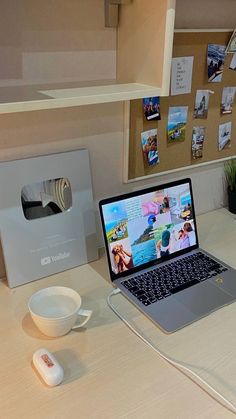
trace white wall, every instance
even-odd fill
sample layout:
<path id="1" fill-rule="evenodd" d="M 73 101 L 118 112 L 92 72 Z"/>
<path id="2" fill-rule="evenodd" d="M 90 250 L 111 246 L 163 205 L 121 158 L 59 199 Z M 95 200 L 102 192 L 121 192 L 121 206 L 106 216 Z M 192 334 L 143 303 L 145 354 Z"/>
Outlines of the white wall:
<path id="1" fill-rule="evenodd" d="M 208 28 L 221 28 L 225 29 L 226 28 L 231 29 L 235 28 L 235 24 L 236 4 L 235 0 L 197 0 L 199 1 L 191 0 L 176 0 L 176 18 L 175 27 L 180 29 L 187 28 Z"/>
<path id="2" fill-rule="evenodd" d="M 1 0 L 0 29 L 0 86 L 11 85 L 19 85 L 33 83 L 39 83 L 75 81 L 100 80 L 108 78 L 116 79 L 116 30 L 112 28 L 104 28 L 104 0 L 44 0 L 40 1 L 32 0 Z"/>

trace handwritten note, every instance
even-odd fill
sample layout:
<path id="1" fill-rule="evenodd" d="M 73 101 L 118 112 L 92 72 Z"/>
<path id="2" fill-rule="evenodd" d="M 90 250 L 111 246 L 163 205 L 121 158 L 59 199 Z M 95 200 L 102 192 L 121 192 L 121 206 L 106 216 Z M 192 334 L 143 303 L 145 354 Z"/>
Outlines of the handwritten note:
<path id="1" fill-rule="evenodd" d="M 192 92 L 191 91 L 192 79 L 193 61 L 194 57 L 190 56 L 191 57 L 180 57 L 174 58 L 172 59 L 171 82 L 171 95 L 187 94 Z"/>

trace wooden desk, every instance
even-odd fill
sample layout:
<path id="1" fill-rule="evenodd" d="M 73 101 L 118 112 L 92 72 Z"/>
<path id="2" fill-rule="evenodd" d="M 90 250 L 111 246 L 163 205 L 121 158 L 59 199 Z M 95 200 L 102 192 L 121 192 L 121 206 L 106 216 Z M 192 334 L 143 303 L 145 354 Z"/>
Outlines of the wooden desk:
<path id="1" fill-rule="evenodd" d="M 105 257 L 99 261 L 10 290 L 3 281 L 0 285 L 0 302 L 1 306 L 0 325 L 1 346 L 0 353 L 0 377 L 1 382 L 0 399 L 0 419 L 89 419 L 144 418 L 175 419 L 234 418 L 233 414 L 222 407 L 194 383 L 177 370 L 165 362 L 134 335 L 113 313 L 106 304 L 106 297 L 112 288 L 104 278 L 108 278 Z M 236 312 L 235 304 L 226 307 L 172 335 L 165 335 L 121 296 L 114 297 L 114 302 L 129 320 L 160 347 L 175 358 L 186 362 L 220 389 L 235 402 L 236 376 L 235 360 L 236 356 L 235 318 Z M 27 302 L 31 294 L 42 287 L 56 285 L 71 286 L 82 295 L 84 307 L 95 310 L 86 330 L 76 331 L 57 339 L 50 339 L 40 333 L 33 324 L 27 310 Z M 199 217 L 199 233 L 201 246 L 235 267 L 236 263 L 235 253 L 236 217 L 222 209 Z M 32 352 L 41 347 L 45 347 L 54 353 L 65 369 L 65 379 L 59 387 L 49 388 L 42 384 L 31 367 Z"/>

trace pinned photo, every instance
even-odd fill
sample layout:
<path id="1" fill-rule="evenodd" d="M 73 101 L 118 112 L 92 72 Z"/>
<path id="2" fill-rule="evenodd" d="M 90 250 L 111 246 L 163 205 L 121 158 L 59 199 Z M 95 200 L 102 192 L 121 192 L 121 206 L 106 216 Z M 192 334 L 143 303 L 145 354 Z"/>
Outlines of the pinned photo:
<path id="1" fill-rule="evenodd" d="M 235 92 L 236 87 L 227 87 L 223 88 L 221 104 L 221 114 L 231 114 L 234 100 Z"/>
<path id="2" fill-rule="evenodd" d="M 235 29 L 231 37 L 226 49 L 226 53 L 235 53 L 236 51 L 236 29 Z"/>
<path id="3" fill-rule="evenodd" d="M 157 142 L 157 129 L 151 129 L 153 130 L 146 131 L 142 133 L 141 134 L 141 140 L 142 148 L 144 159 L 148 166 L 152 166 L 158 164 L 159 162 L 159 156 L 157 148 L 158 143 Z"/>
<path id="4" fill-rule="evenodd" d="M 233 57 L 230 64 L 229 69 L 236 71 L 236 53 L 234 53 Z"/>
<path id="5" fill-rule="evenodd" d="M 230 122 L 222 124 L 219 125 L 219 132 L 218 147 L 219 151 L 223 151 L 222 150 L 230 147 L 231 145 L 231 131 L 232 123 Z"/>
<path id="6" fill-rule="evenodd" d="M 202 158 L 203 156 L 203 146 L 205 138 L 205 132 L 206 128 L 202 126 L 195 126 L 197 127 L 193 127 L 192 146 L 192 158 L 195 159 Z"/>
<path id="7" fill-rule="evenodd" d="M 208 114 L 209 98 L 209 91 L 207 90 L 197 90 L 196 95 L 194 113 L 194 118 L 202 119 L 206 119 Z"/>
<path id="8" fill-rule="evenodd" d="M 226 53 L 226 45 L 208 44 L 207 66 L 208 72 L 208 82 L 221 82 L 224 66 L 225 57 Z"/>
<path id="9" fill-rule="evenodd" d="M 146 119 L 146 120 L 150 121 L 151 120 L 161 120 L 160 107 L 160 97 L 151 97 L 149 98 L 143 98 L 143 105 L 144 115 Z"/>
<path id="10" fill-rule="evenodd" d="M 168 142 L 172 143 L 178 141 L 176 142 L 184 141 L 185 139 L 186 125 L 187 121 L 188 107 L 186 106 L 182 106 L 180 107 L 171 107 L 169 108 L 168 119 L 167 134 Z"/>

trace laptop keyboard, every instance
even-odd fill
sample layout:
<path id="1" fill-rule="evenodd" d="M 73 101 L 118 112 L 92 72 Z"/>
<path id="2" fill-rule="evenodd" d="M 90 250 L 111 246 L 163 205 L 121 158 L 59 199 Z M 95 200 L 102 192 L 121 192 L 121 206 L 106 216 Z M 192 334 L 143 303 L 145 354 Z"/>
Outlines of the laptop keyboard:
<path id="1" fill-rule="evenodd" d="M 179 292 L 198 283 L 215 276 L 229 269 L 214 260 L 202 252 L 198 252 L 173 262 L 157 268 L 145 273 L 139 274 L 131 279 L 122 281 L 122 285 L 126 287 L 136 298 L 146 306 L 150 305 L 171 295 Z"/>

